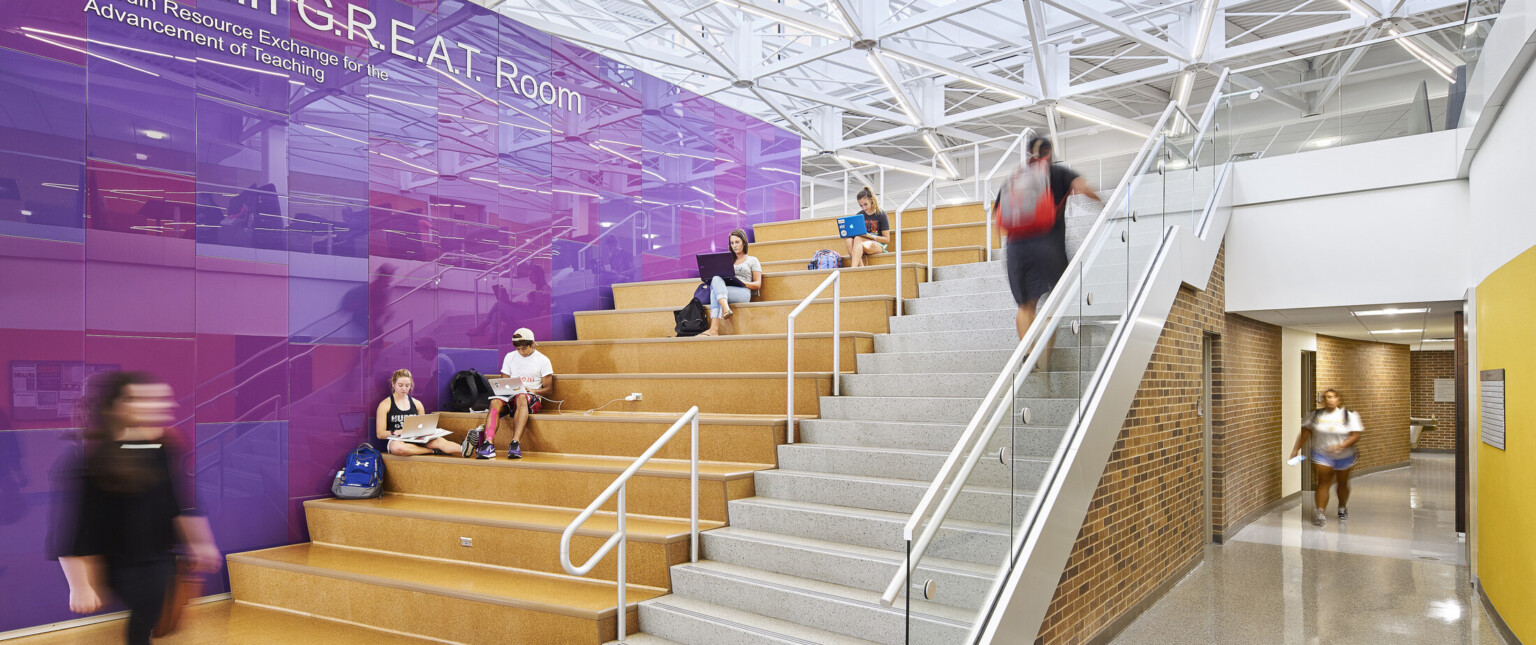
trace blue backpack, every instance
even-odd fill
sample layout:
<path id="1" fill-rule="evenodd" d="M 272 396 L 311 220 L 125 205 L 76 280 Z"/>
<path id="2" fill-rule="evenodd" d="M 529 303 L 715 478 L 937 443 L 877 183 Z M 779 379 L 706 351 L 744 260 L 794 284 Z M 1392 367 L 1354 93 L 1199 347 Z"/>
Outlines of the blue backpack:
<path id="1" fill-rule="evenodd" d="M 837 252 L 831 250 L 823 249 L 817 251 L 808 265 L 807 270 L 830 269 L 836 269 L 840 267 L 842 258 Z"/>
<path id="2" fill-rule="evenodd" d="M 385 466 L 382 454 L 369 443 L 363 443 L 351 452 L 343 466 L 337 473 L 332 485 L 333 495 L 340 499 L 368 499 L 380 496 L 385 472 Z"/>

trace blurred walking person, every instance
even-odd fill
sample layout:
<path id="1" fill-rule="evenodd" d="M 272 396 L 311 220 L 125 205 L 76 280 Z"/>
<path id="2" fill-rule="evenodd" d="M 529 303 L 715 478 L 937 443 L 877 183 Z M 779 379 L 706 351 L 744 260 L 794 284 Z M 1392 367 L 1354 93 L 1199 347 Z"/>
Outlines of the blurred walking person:
<path id="1" fill-rule="evenodd" d="M 206 518 L 182 510 L 165 441 L 166 427 L 173 422 L 174 403 L 170 385 L 137 372 L 109 372 L 94 376 L 84 406 L 86 419 L 84 456 L 75 471 L 75 507 L 65 513 L 67 525 L 58 527 L 53 548 L 69 585 L 69 609 L 78 614 L 94 613 L 110 602 L 109 593 L 128 608 L 126 643 L 133 645 L 148 644 L 177 573 L 177 545 L 184 545 L 194 571 L 212 574 L 222 563 Z"/>
<path id="2" fill-rule="evenodd" d="M 1304 420 L 1300 434 L 1291 454 L 1291 459 L 1297 457 L 1309 439 L 1313 440 L 1310 456 L 1315 477 L 1315 506 L 1312 523 L 1317 526 L 1325 526 L 1330 489 L 1337 483 L 1338 508 L 1337 513 L 1339 520 L 1348 520 L 1349 474 L 1357 461 L 1358 453 L 1355 447 L 1363 430 L 1359 414 L 1345 409 L 1342 404 L 1342 398 L 1336 390 L 1328 389 L 1323 392 L 1324 408 L 1316 409 Z"/>

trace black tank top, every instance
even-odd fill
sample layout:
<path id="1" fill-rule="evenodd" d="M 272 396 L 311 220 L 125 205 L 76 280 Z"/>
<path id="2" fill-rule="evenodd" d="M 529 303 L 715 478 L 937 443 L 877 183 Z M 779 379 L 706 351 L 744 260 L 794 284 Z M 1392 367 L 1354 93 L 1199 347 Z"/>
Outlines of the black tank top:
<path id="1" fill-rule="evenodd" d="M 403 420 L 408 417 L 415 415 L 414 405 L 414 401 L 411 402 L 412 409 L 402 409 L 398 408 L 394 396 L 389 397 L 390 407 L 387 417 L 388 429 L 392 432 L 399 432 L 403 427 Z"/>

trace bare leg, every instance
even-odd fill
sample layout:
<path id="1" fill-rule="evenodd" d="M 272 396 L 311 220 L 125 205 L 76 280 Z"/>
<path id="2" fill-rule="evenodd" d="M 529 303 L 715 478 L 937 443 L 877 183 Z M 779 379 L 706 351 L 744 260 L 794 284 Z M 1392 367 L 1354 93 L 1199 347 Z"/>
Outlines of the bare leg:
<path id="1" fill-rule="evenodd" d="M 518 399 L 514 401 L 513 426 L 513 442 L 518 442 L 526 427 L 529 417 L 529 406 L 528 402 L 524 401 L 523 397 L 532 395 L 519 395 Z"/>
<path id="2" fill-rule="evenodd" d="M 1349 483 L 1350 473 L 1349 469 L 1334 471 L 1337 484 L 1337 495 L 1339 502 L 1339 508 L 1343 509 L 1347 508 L 1350 491 Z"/>
<path id="3" fill-rule="evenodd" d="M 484 434 L 482 440 L 483 443 L 488 444 L 492 443 L 496 431 L 499 424 L 500 411 L 507 404 L 500 399 L 491 399 L 489 403 L 489 408 L 484 426 Z"/>
<path id="4" fill-rule="evenodd" d="M 392 455 L 407 456 L 430 454 L 432 450 L 421 445 L 403 441 L 389 441 L 388 450 Z"/>
<path id="5" fill-rule="evenodd" d="M 850 259 L 849 262 L 850 268 L 854 268 L 862 266 L 862 245 L 856 243 L 858 238 L 851 237 L 845 238 L 848 254 Z"/>
<path id="6" fill-rule="evenodd" d="M 461 446 L 453 443 L 444 438 L 440 437 L 427 443 L 426 448 L 434 450 L 439 450 L 446 454 L 451 454 L 460 450 Z"/>
<path id="7" fill-rule="evenodd" d="M 1316 482 L 1315 500 L 1316 512 L 1325 512 L 1328 505 L 1330 490 L 1334 482 L 1334 472 L 1332 468 L 1314 463 L 1315 484 Z"/>

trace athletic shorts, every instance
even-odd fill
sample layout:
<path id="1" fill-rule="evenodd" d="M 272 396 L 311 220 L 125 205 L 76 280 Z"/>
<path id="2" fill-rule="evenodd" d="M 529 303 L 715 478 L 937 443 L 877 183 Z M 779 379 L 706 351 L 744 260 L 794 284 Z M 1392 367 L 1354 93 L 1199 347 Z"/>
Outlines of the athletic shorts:
<path id="1" fill-rule="evenodd" d="M 1008 241 L 1006 248 L 1006 265 L 1011 291 L 1017 305 L 1022 305 L 1040 298 L 1052 289 L 1065 271 L 1067 260 L 1065 253 L 1056 247 L 1049 235 Z"/>
<path id="2" fill-rule="evenodd" d="M 1358 459 L 1358 452 L 1351 451 L 1348 455 L 1332 457 L 1321 451 L 1314 450 L 1311 454 L 1311 458 L 1314 464 L 1325 466 L 1335 470 L 1347 470 L 1353 467 Z"/>
<path id="3" fill-rule="evenodd" d="M 514 395 L 508 405 L 502 407 L 501 416 L 512 416 L 515 411 L 514 405 L 526 405 L 530 414 L 535 414 L 540 412 L 542 408 L 542 399 L 535 395 L 523 393 Z"/>

